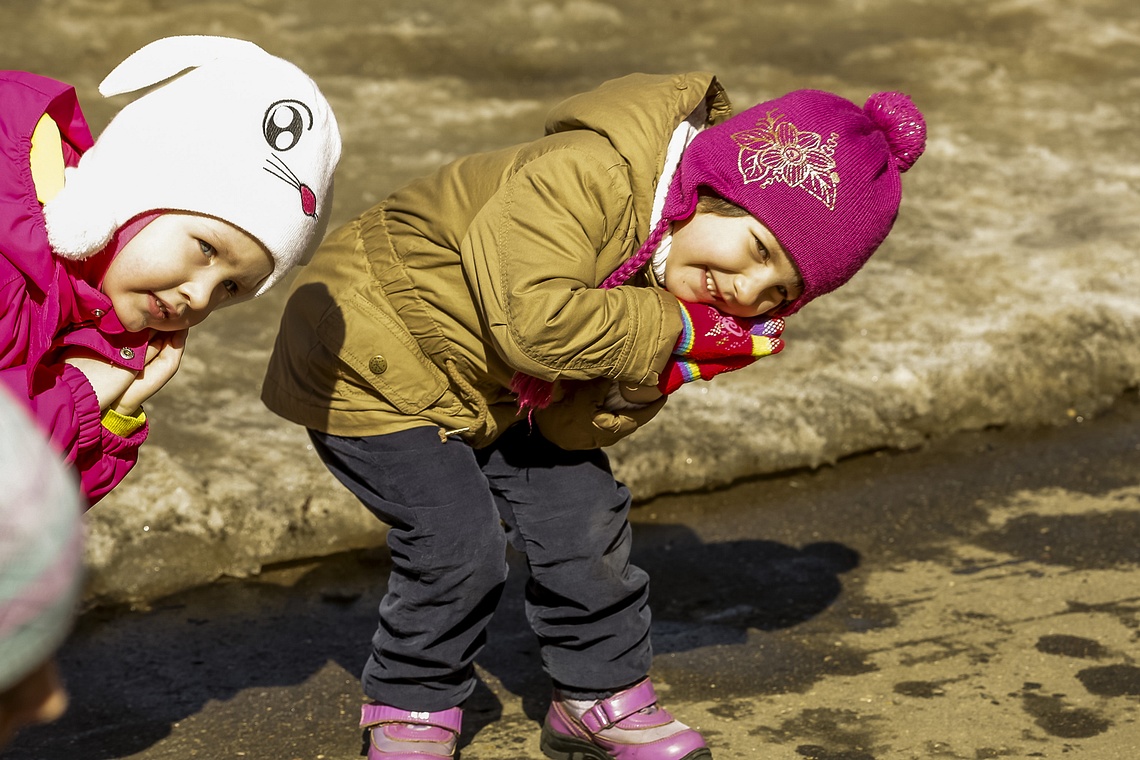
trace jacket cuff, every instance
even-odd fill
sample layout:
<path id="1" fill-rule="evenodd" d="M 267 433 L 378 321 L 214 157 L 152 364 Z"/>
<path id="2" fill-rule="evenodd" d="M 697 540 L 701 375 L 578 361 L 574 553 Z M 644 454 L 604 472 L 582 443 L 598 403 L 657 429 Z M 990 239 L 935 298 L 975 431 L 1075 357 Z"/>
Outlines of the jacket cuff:
<path id="1" fill-rule="evenodd" d="M 136 416 L 123 415 L 111 409 L 107 409 L 103 414 L 101 420 L 103 427 L 110 432 L 120 437 L 126 438 L 130 436 L 146 424 L 146 416 L 144 411 L 140 408 Z"/>
<path id="2" fill-rule="evenodd" d="M 684 324 L 682 319 L 680 302 L 676 297 L 662 288 L 652 288 L 652 292 L 659 297 L 662 317 L 659 326 L 658 332 L 655 336 L 656 346 L 650 362 L 651 370 L 646 377 L 640 379 L 639 385 L 656 386 L 659 382 L 661 377 L 683 330 Z"/>
<path id="3" fill-rule="evenodd" d="M 72 365 L 64 364 L 61 377 L 70 390 L 74 403 L 74 411 L 78 430 L 76 438 L 77 448 L 81 450 L 98 444 L 102 436 L 101 412 L 95 391 L 84 373 Z"/>

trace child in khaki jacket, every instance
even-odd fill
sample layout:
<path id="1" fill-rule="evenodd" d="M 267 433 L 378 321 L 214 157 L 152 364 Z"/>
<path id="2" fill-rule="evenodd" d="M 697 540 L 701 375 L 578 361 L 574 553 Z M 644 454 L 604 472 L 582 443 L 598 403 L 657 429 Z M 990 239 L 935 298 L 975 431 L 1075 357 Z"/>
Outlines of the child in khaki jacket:
<path id="1" fill-rule="evenodd" d="M 651 657 L 647 575 L 630 564 L 629 492 L 615 480 L 602 449 L 657 414 L 668 395 L 690 381 L 737 369 L 780 350 L 783 318 L 850 279 L 885 238 L 899 209 L 902 174 L 922 152 L 926 130 L 920 113 L 905 95 L 879 92 L 862 108 L 828 92 L 797 91 L 732 116 L 724 91 L 710 74 L 629 76 L 563 102 L 549 115 L 545 136 L 527 144 L 464 158 L 400 189 L 329 238 L 294 285 L 267 375 L 262 398 L 277 413 L 308 428 L 319 455 L 334 474 L 388 525 L 393 567 L 363 678 L 370 760 L 422 760 L 454 756 L 463 702 L 475 687 L 474 663 L 505 582 L 508 541 L 528 559 L 527 612 L 555 691 L 542 733 L 542 750 L 555 759 L 692 760 L 712 757 L 702 738 L 659 706 L 648 673 Z"/>

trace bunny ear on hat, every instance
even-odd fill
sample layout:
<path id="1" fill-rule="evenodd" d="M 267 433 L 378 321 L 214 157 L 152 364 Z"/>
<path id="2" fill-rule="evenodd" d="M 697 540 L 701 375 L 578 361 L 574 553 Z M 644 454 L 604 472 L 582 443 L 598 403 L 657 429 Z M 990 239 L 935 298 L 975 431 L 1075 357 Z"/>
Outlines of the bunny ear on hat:
<path id="1" fill-rule="evenodd" d="M 152 42 L 130 55 L 106 76 L 99 86 L 99 93 L 105 97 L 133 92 L 162 82 L 186 70 L 218 59 L 263 56 L 264 52 L 253 43 L 239 39 L 197 35 L 167 37 Z"/>

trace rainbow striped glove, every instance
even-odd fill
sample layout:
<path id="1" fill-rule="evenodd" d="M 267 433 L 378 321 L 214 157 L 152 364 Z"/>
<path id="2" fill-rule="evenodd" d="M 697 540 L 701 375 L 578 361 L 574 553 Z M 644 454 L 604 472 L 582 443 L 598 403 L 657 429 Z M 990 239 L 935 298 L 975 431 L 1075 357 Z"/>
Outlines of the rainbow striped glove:
<path id="1" fill-rule="evenodd" d="M 784 343 L 779 337 L 785 327 L 782 318 L 742 318 L 724 314 L 709 305 L 680 302 L 683 329 L 671 356 L 664 369 L 657 388 L 666 396 L 686 383 L 697 379 L 708 380 L 720 373 L 739 369 L 751 364 L 760 358 L 778 353 L 783 349 Z"/>

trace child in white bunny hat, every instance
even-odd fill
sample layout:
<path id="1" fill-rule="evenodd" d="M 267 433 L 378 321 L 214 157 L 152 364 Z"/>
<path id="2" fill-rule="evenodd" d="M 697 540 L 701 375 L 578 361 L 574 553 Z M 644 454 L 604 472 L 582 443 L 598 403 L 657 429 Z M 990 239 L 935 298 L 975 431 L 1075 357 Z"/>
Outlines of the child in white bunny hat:
<path id="1" fill-rule="evenodd" d="M 326 227 L 341 144 L 335 117 L 315 83 L 297 67 L 244 40 L 205 36 L 181 36 L 156 40 L 126 58 L 99 86 L 106 97 L 152 88 L 122 109 L 97 139 L 93 141 L 71 86 L 26 72 L 0 71 L 0 121 L 0 299 L 6 306 L 0 318 L 0 380 L 18 398 L 24 399 L 59 451 L 78 471 L 83 492 L 91 505 L 116 485 L 133 465 L 148 430 L 141 405 L 178 371 L 187 331 L 218 307 L 261 295 L 317 246 Z"/>

